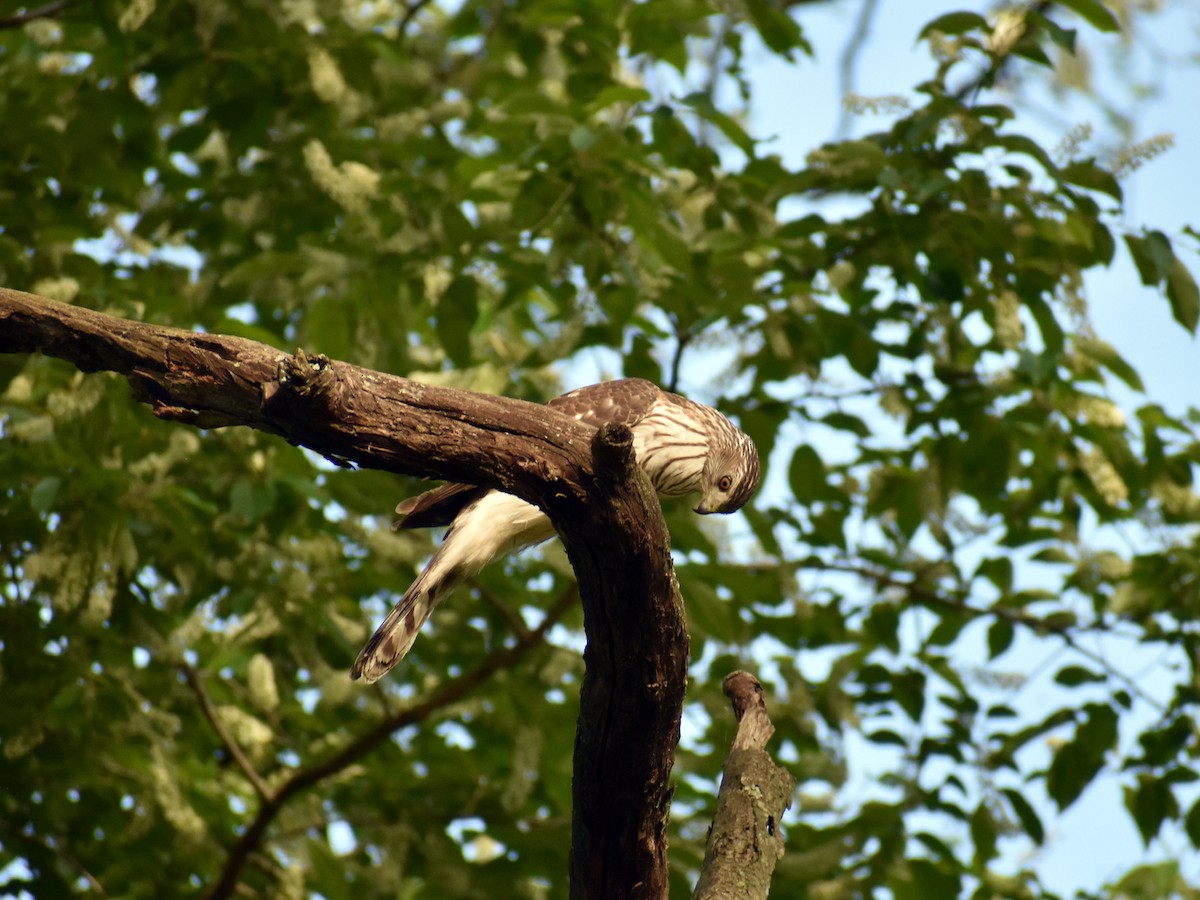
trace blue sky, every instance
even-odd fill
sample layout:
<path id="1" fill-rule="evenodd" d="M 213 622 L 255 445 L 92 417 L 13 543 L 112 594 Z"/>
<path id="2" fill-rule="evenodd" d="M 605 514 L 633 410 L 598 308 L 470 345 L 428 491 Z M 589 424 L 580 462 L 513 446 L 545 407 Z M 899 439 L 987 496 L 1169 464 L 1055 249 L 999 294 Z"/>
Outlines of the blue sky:
<path id="1" fill-rule="evenodd" d="M 1160 14 L 1142 17 L 1134 51 L 1122 54 L 1119 38 L 1101 36 L 1079 22 L 1081 38 L 1094 55 L 1094 77 L 1104 93 L 1120 98 L 1122 110 L 1133 115 L 1135 141 L 1166 133 L 1174 135 L 1175 148 L 1122 179 L 1126 200 L 1125 228 L 1135 232 L 1145 224 L 1165 231 L 1195 275 L 1200 269 L 1195 256 L 1181 249 L 1196 245 L 1180 233 L 1200 208 L 1200 181 L 1195 174 L 1195 161 L 1200 158 L 1200 116 L 1196 115 L 1196 98 L 1200 96 L 1200 71 L 1195 50 L 1200 32 L 1200 5 L 1175 0 Z M 835 137 L 841 112 L 838 61 L 866 0 L 800 7 L 798 16 L 818 58 L 787 65 L 763 53 L 754 68 L 755 94 L 748 130 L 756 137 L 776 137 L 772 149 L 797 166 L 812 148 Z M 1173 322 L 1165 297 L 1142 285 L 1123 246 L 1110 269 L 1092 273 L 1085 282 L 1092 322 L 1098 335 L 1118 348 L 1143 377 L 1149 398 L 1179 414 L 1197 403 L 1200 363 L 1195 339 Z M 1050 889 L 1070 895 L 1077 889 L 1094 890 L 1139 862 L 1169 856 L 1193 859 L 1184 869 L 1192 879 L 1200 877 L 1200 863 L 1180 832 L 1146 851 L 1124 807 L 1119 783 L 1111 778 L 1095 783 L 1082 800 L 1060 817 L 1042 805 L 1049 841 L 1032 863 Z M 908 3 L 878 2 L 868 37 L 857 59 L 855 92 L 867 96 L 906 94 L 932 71 L 926 47 L 915 40 L 922 25 L 939 14 L 963 8 L 987 13 L 988 3 L 917 0 Z M 1072 126 L 1090 122 L 1097 133 L 1090 150 L 1103 158 L 1108 122 L 1102 110 L 1086 100 L 1035 92 L 1029 114 L 1021 113 L 1011 127 L 1053 148 Z M 882 119 L 851 119 L 850 134 L 879 129 Z M 1129 412 L 1140 400 L 1115 387 L 1113 398 Z M 859 767 L 858 779 L 872 768 L 869 749 L 850 760 Z M 1134 652 L 1120 666 L 1136 673 L 1147 661 Z M 1115 70 L 1106 61 L 1106 54 L 1121 61 Z M 1146 95 L 1146 84 L 1158 90 Z"/>

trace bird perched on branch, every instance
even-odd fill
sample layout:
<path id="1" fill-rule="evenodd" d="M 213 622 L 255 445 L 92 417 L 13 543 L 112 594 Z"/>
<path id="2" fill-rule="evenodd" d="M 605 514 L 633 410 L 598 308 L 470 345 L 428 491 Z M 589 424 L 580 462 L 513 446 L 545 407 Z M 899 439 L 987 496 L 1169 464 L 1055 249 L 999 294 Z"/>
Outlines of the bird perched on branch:
<path id="1" fill-rule="evenodd" d="M 548 402 L 549 407 L 597 428 L 609 423 L 629 425 L 633 435 L 636 459 L 660 496 L 701 495 L 696 513 L 731 513 L 742 507 L 756 489 L 760 478 L 759 454 L 750 438 L 717 410 L 688 400 L 639 378 L 598 383 L 565 394 Z M 361 651 L 351 670 L 351 678 L 374 682 L 388 672 L 409 651 L 419 631 L 436 606 L 462 581 L 476 574 L 493 559 L 550 538 L 556 533 L 548 517 L 537 507 L 507 493 L 472 485 L 450 483 L 404 501 L 397 508 L 402 528 L 450 526 L 441 546 Z"/>

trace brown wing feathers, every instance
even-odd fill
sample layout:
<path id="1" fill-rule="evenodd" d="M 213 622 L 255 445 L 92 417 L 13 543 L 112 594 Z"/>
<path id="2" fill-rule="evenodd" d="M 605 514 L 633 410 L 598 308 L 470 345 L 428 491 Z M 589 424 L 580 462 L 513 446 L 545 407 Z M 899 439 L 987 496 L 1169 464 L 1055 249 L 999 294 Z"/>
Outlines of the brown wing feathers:
<path id="1" fill-rule="evenodd" d="M 662 391 L 651 382 L 641 379 L 627 379 L 600 383 L 576 390 L 550 400 L 546 405 L 596 428 L 608 423 L 635 425 Z M 449 483 L 400 502 L 395 512 L 403 518 L 393 526 L 398 529 L 405 529 L 447 526 L 467 506 L 487 493 L 487 488 L 458 483 Z"/>

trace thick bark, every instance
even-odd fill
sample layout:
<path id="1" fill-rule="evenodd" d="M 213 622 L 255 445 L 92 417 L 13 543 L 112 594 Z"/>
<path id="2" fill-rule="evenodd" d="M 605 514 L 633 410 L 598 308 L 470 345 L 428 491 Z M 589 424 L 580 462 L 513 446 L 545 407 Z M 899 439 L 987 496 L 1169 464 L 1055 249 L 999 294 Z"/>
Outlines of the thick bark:
<path id="1" fill-rule="evenodd" d="M 557 527 L 580 584 L 587 642 L 575 757 L 571 892 L 574 898 L 667 897 L 666 822 L 670 794 L 668 778 L 678 737 L 689 646 L 670 556 L 668 532 L 649 482 L 632 463 L 632 437 L 627 428 L 594 430 L 541 405 L 421 384 L 298 351 L 292 356 L 251 340 L 147 325 L 0 288 L 0 352 L 40 352 L 67 360 L 83 370 L 120 372 L 158 417 L 204 427 L 244 425 L 277 434 L 339 463 L 502 488 L 544 508 Z"/>
<path id="2" fill-rule="evenodd" d="M 779 821 L 790 804 L 795 781 L 787 771 L 775 765 L 764 746 L 775 731 L 766 711 L 761 684 L 748 672 L 735 672 L 725 678 L 723 688 L 731 700 L 738 725 L 736 736 L 724 764 L 716 814 L 708 836 L 705 857 L 693 900 L 766 900 L 774 870 L 785 849 Z"/>

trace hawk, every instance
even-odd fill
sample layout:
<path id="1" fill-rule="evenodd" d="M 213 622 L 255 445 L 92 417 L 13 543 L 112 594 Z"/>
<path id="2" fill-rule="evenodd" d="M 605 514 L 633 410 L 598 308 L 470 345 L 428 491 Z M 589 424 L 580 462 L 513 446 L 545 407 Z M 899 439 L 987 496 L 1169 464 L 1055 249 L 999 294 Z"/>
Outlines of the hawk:
<path id="1" fill-rule="evenodd" d="M 660 496 L 701 495 L 696 513 L 732 513 L 743 506 L 756 489 L 761 475 L 757 449 L 749 437 L 717 410 L 688 400 L 642 379 L 625 379 L 586 386 L 549 401 L 548 406 L 594 428 L 610 423 L 630 426 L 637 463 L 645 471 Z M 403 518 L 399 528 L 449 526 L 444 541 L 359 654 L 351 670 L 352 679 L 378 680 L 402 659 L 436 606 L 461 582 L 479 572 L 493 559 L 551 538 L 555 532 L 549 518 L 535 506 L 502 491 L 464 484 L 450 483 L 400 503 L 396 510 Z"/>

